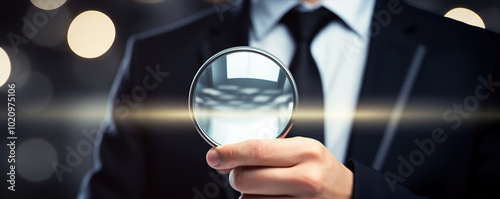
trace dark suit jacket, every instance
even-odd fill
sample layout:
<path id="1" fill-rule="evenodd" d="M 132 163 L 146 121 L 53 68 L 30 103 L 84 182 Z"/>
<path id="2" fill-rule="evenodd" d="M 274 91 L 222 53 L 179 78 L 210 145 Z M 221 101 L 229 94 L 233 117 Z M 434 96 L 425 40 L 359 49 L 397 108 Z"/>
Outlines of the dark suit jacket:
<path id="1" fill-rule="evenodd" d="M 499 95 L 500 38 L 493 33 L 416 9 L 401 2 L 402 10 L 395 12 L 389 8 L 398 1 L 378 0 L 372 25 L 373 31 L 357 109 L 359 117 L 355 118 L 348 148 L 346 165 L 354 172 L 354 198 L 416 198 L 420 197 L 443 198 L 486 198 L 499 197 L 500 162 Z M 95 166 L 83 180 L 80 196 L 94 198 L 230 198 L 239 196 L 228 185 L 226 177 L 221 176 L 206 165 L 205 156 L 210 147 L 198 134 L 188 116 L 187 98 L 190 85 L 195 73 L 207 58 L 219 51 L 229 47 L 247 45 L 249 24 L 248 5 L 243 5 L 242 9 L 219 13 L 214 9 L 207 10 L 174 25 L 133 36 L 130 40 L 123 63 L 119 71 L 110 95 L 109 111 L 99 143 L 96 147 Z M 379 159 L 378 171 L 371 167 L 375 159 Z M 365 117 L 366 113 L 377 113 L 377 117 Z M 381 142 L 385 143 L 386 151 L 380 147 Z M 219 14 L 225 14 L 222 22 Z"/>

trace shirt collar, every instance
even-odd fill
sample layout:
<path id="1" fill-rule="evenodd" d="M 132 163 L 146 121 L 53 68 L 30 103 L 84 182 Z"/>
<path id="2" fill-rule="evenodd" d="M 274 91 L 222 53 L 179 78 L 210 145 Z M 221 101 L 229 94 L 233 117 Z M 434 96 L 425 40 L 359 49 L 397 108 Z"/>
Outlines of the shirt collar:
<path id="1" fill-rule="evenodd" d="M 360 37 L 364 39 L 368 38 L 370 29 L 370 24 L 374 8 L 374 0 L 320 0 L 319 4 L 334 13 L 353 31 Z M 250 16 L 254 33 L 256 39 L 260 39 L 270 32 L 284 15 L 291 9 L 301 4 L 301 0 L 251 0 L 251 9 Z M 309 6 L 301 6 L 306 10 L 312 8 Z M 314 6 L 315 8 L 320 6 Z"/>

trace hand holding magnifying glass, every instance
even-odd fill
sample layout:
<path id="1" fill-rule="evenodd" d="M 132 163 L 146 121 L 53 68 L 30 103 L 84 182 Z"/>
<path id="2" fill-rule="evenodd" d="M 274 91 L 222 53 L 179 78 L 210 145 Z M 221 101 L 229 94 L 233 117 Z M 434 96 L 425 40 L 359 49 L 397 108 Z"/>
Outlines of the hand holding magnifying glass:
<path id="1" fill-rule="evenodd" d="M 198 131 L 205 140 L 214 147 L 207 153 L 207 163 L 221 173 L 230 173 L 230 185 L 243 194 L 240 198 L 350 198 L 352 194 L 353 180 L 353 173 L 341 163 L 319 142 L 313 139 L 299 137 L 284 139 L 273 138 L 284 138 L 292 126 L 298 103 L 297 89 L 290 73 L 278 59 L 266 52 L 258 49 L 247 47 L 236 47 L 219 52 L 208 60 L 200 69 L 194 79 L 190 90 L 189 103 L 192 119 Z"/>

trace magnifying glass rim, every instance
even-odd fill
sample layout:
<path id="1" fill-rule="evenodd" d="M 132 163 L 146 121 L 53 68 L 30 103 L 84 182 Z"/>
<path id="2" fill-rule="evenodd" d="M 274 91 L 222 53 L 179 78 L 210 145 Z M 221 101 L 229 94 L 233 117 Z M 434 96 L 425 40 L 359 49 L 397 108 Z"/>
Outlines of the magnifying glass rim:
<path id="1" fill-rule="evenodd" d="M 222 146 L 221 144 L 211 138 L 205 130 L 201 126 L 196 117 L 194 113 L 194 95 L 195 85 L 198 81 L 201 75 L 209 65 L 211 65 L 213 61 L 217 60 L 221 57 L 232 53 L 239 52 L 250 52 L 259 54 L 271 59 L 274 62 L 283 70 L 285 71 L 285 74 L 290 81 L 292 87 L 293 95 L 293 107 L 291 116 L 290 120 L 286 126 L 283 130 L 276 138 L 284 138 L 287 134 L 292 126 L 295 119 L 295 115 L 297 111 L 298 105 L 298 93 L 296 84 L 294 79 L 289 70 L 284 65 L 280 60 L 273 55 L 263 50 L 254 47 L 244 46 L 238 46 L 223 50 L 217 53 L 208 59 L 200 68 L 197 72 L 191 84 L 188 98 L 189 110 L 191 118 L 198 132 L 203 138 L 207 142 L 214 147 Z"/>

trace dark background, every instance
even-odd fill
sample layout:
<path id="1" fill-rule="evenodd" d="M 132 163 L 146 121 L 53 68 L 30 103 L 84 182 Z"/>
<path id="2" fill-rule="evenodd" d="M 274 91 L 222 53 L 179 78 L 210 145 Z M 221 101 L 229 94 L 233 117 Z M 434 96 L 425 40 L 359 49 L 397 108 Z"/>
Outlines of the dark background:
<path id="1" fill-rule="evenodd" d="M 23 18 L 30 18 L 35 13 L 41 11 L 26 0 L 15 1 L 1 1 L 0 6 L 0 45 L 8 54 L 12 63 L 12 73 L 7 83 L 16 83 L 17 108 L 16 128 L 17 134 L 16 193 L 8 192 L 6 183 L 8 168 L 7 159 L 8 153 L 6 145 L 7 129 L 6 111 L 7 85 L 0 87 L 0 108 L 0 137 L 0 198 L 74 198 L 85 173 L 92 165 L 92 155 L 80 154 L 80 160 L 58 179 L 54 173 L 51 165 L 56 161 L 67 166 L 66 158 L 71 151 L 91 142 L 82 132 L 96 132 L 104 115 L 108 92 L 123 55 L 127 39 L 131 34 L 167 25 L 172 23 L 203 9 L 217 9 L 213 3 L 196 0 L 70 0 L 61 7 L 55 17 L 49 19 L 48 24 L 40 29 L 37 35 L 26 44 L 21 44 L 17 53 L 13 49 L 7 36 L 10 32 L 22 36 Z M 110 49 L 103 55 L 94 59 L 81 58 L 71 51 L 66 40 L 66 34 L 70 23 L 79 14 L 87 10 L 98 10 L 111 17 L 116 29 L 116 38 Z M 440 15 L 456 7 L 464 7 L 475 11 L 483 20 L 487 29 L 500 33 L 500 0 L 409 0 L 410 4 Z M 93 149 L 82 148 L 89 151 Z"/>

